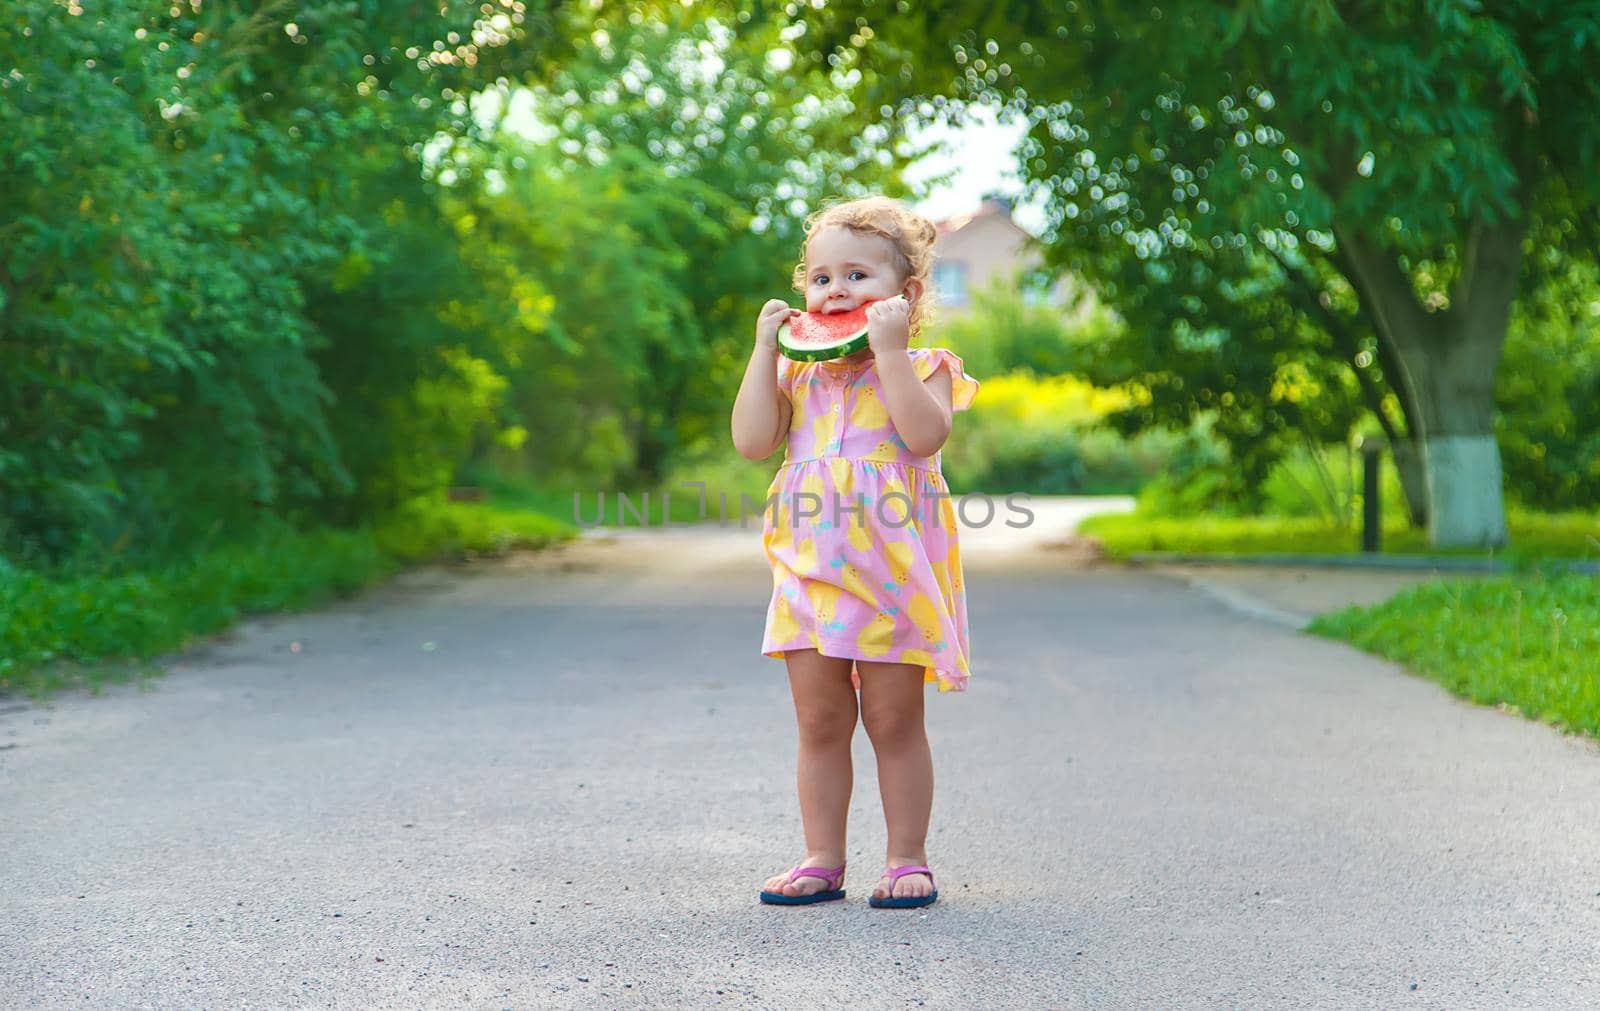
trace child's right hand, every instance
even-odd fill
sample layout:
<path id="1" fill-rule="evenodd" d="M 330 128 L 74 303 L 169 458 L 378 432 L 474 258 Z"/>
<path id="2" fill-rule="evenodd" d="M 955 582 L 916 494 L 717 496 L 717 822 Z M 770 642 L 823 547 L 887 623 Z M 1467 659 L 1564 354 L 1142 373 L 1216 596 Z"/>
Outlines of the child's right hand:
<path id="1" fill-rule="evenodd" d="M 780 326 L 794 316 L 800 315 L 802 311 L 794 309 L 782 299 L 772 299 L 765 303 L 759 313 L 756 328 L 757 346 L 772 350 L 777 349 L 777 333 Z"/>

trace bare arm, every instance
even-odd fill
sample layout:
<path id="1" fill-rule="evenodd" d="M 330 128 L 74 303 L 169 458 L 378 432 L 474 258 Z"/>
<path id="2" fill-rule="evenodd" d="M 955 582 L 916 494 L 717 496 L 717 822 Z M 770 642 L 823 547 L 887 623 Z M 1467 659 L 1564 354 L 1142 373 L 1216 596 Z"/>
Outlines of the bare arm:
<path id="1" fill-rule="evenodd" d="M 776 328 L 797 312 L 781 300 L 773 299 L 763 307 L 757 323 L 757 339 L 732 410 L 731 433 L 735 449 L 745 459 L 759 460 L 771 456 L 787 437 L 792 415 L 792 405 L 777 383 L 778 353 L 776 343 Z"/>
<path id="2" fill-rule="evenodd" d="M 878 302 L 868 308 L 869 342 L 873 349 L 878 373 L 883 386 L 885 405 L 900 437 L 910 452 L 921 457 L 931 457 L 943 446 L 951 430 L 953 378 L 947 369 L 938 368 L 924 381 L 919 382 L 908 346 L 911 302 L 922 293 L 920 282 L 908 282 L 911 299 L 903 296 Z"/>
<path id="3" fill-rule="evenodd" d="M 883 387 L 885 404 L 895 428 L 911 453 L 921 457 L 931 457 L 942 448 L 951 431 L 953 379 L 947 368 L 938 368 L 924 381 L 918 381 L 909 351 L 876 354 L 877 368 Z"/>

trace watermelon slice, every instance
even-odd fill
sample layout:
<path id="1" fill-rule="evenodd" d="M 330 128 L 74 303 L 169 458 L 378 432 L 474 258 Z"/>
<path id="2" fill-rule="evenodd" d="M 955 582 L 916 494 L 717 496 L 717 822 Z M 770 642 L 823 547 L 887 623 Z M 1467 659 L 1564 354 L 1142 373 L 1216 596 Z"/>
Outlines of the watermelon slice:
<path id="1" fill-rule="evenodd" d="M 867 303 L 849 312 L 829 314 L 807 312 L 793 318 L 778 329 L 777 339 L 780 352 L 789 358 L 798 361 L 822 361 L 846 357 L 868 346 L 867 308 L 873 303 Z"/>

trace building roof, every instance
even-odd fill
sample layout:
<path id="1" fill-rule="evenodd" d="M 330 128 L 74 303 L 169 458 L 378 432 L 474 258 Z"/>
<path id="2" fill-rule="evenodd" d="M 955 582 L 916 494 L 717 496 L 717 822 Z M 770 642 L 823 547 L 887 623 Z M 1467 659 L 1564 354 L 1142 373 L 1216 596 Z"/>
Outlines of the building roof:
<path id="1" fill-rule="evenodd" d="M 1012 207 L 1007 202 L 996 199 L 985 199 L 975 211 L 934 222 L 937 232 L 941 237 L 959 230 L 979 219 L 1000 215 L 1010 218 Z"/>

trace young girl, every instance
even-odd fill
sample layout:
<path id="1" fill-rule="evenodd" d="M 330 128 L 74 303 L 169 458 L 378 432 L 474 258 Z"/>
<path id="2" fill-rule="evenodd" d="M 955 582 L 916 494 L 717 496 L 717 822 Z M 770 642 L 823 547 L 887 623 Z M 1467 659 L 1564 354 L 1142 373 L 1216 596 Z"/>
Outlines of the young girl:
<path id="1" fill-rule="evenodd" d="M 777 328 L 798 312 L 780 299 L 767 302 L 756 321 L 756 343 L 730 419 L 735 446 L 744 458 L 764 459 L 787 439 L 786 459 L 770 486 L 762 540 L 775 577 L 761 652 L 785 659 L 799 728 L 798 789 L 807 852 L 796 867 L 766 880 L 759 897 L 764 903 L 798 905 L 843 898 L 847 811 L 853 783 L 851 743 L 859 713 L 876 753 L 888 840 L 886 868 L 869 901 L 875 908 L 931 905 L 938 895 L 925 848 L 933 791 L 932 760 L 924 728 L 924 683 L 936 683 L 940 692 L 965 690 L 969 674 L 965 596 L 957 543 L 956 513 L 940 471 L 939 452 L 950 432 L 952 411 L 968 408 L 978 388 L 958 357 L 944 349 L 908 348 L 922 320 L 936 231 L 931 222 L 888 199 L 872 198 L 835 205 L 808 219 L 802 260 L 793 277 L 811 313 L 847 312 L 867 304 L 869 347 L 844 359 L 800 364 L 778 354 Z"/>

